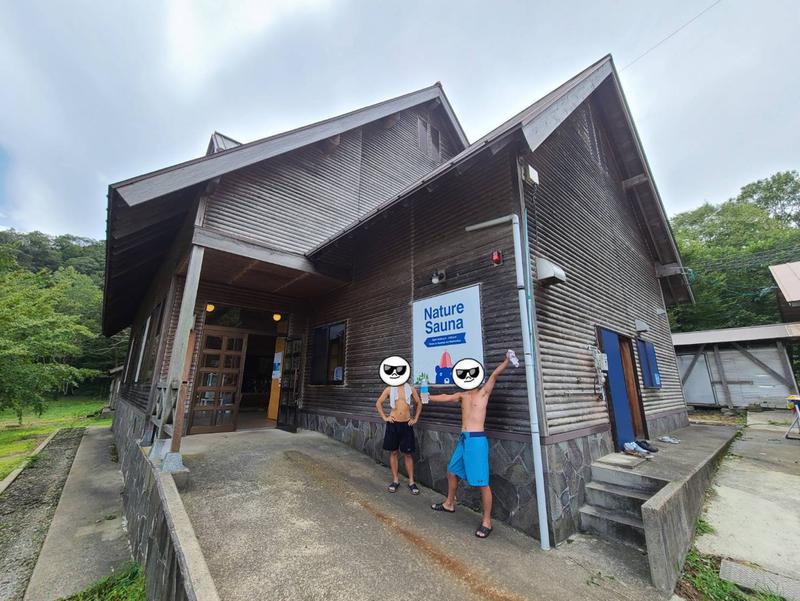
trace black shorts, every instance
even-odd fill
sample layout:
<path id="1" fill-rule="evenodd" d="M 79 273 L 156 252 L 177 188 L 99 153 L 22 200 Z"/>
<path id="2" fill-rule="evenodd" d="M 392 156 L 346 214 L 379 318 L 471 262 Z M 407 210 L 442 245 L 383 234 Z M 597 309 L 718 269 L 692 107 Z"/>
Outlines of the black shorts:
<path id="1" fill-rule="evenodd" d="M 415 441 L 413 427 L 406 422 L 387 422 L 386 426 L 383 449 L 389 451 L 394 451 L 399 450 L 404 453 L 413 453 L 415 450 Z"/>

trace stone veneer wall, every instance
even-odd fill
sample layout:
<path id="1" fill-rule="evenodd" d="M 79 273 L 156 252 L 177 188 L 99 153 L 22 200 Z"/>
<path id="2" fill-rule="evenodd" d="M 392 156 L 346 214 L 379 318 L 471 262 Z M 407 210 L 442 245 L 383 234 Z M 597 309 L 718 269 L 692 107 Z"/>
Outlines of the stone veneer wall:
<path id="1" fill-rule="evenodd" d="M 655 439 L 661 436 L 682 428 L 689 426 L 688 411 L 684 408 L 682 411 L 670 412 L 660 415 L 646 416 L 648 427 L 648 433 L 651 439 Z"/>
<path id="2" fill-rule="evenodd" d="M 139 444 L 146 422 L 145 414 L 125 401 L 120 399 L 116 408 L 112 425 L 124 481 L 123 504 L 127 521 L 128 536 L 135 559 L 144 566 L 147 599 L 151 601 L 194 601 L 198 598 L 188 585 L 182 558 L 176 551 L 176 545 L 166 513 L 165 506 L 158 484 L 158 477 L 154 468 L 143 452 Z"/>
<path id="3" fill-rule="evenodd" d="M 611 433 L 609 430 L 577 438 L 544 446 L 543 451 L 547 468 L 546 483 L 548 494 L 548 504 L 551 522 L 551 533 L 556 544 L 565 540 L 580 529 L 580 518 L 579 509 L 585 502 L 585 486 L 591 479 L 591 464 L 597 459 L 614 451 Z"/>
<path id="4" fill-rule="evenodd" d="M 534 473 L 531 444 L 527 442 L 501 439 L 489 437 L 490 449 L 490 484 L 494 494 L 493 517 L 538 538 L 538 520 L 534 484 Z M 300 412 L 300 428 L 320 432 L 370 456 L 378 462 L 388 465 L 388 453 L 382 449 L 385 424 L 343 417 L 337 417 L 306 412 Z M 415 479 L 420 483 L 444 494 L 447 490 L 447 466 L 458 439 L 459 433 L 423 428 L 418 425 L 415 429 L 416 444 L 415 463 Z M 480 495 L 478 489 L 468 487 L 462 480 L 457 493 L 459 502 L 476 510 L 480 510 Z"/>

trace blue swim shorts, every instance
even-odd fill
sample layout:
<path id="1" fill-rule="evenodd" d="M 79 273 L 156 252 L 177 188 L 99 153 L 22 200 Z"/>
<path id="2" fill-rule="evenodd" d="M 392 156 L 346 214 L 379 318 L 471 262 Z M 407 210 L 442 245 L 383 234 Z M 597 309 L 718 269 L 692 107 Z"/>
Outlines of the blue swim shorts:
<path id="1" fill-rule="evenodd" d="M 460 478 L 466 480 L 471 486 L 480 487 L 489 485 L 489 448 L 488 441 L 484 432 L 462 432 L 448 466 L 448 471 Z"/>

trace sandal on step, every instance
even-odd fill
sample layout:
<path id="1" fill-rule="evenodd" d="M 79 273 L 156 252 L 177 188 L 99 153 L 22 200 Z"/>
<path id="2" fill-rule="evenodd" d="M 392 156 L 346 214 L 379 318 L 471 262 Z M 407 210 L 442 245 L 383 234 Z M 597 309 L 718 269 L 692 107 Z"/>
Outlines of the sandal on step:
<path id="1" fill-rule="evenodd" d="M 444 505 L 443 503 L 436 503 L 431 506 L 432 510 L 442 512 L 449 513 L 453 513 L 456 511 L 453 509 L 447 509 Z"/>
<path id="2" fill-rule="evenodd" d="M 412 495 L 417 495 L 420 493 L 420 489 L 418 487 L 415 483 L 412 483 L 408 485 L 410 491 Z"/>
<path id="3" fill-rule="evenodd" d="M 475 534 L 476 537 L 483 539 L 487 538 L 492 531 L 494 529 L 490 527 L 488 528 L 482 524 L 476 531 Z"/>
<path id="4" fill-rule="evenodd" d="M 392 482 L 388 487 L 388 491 L 392 493 L 394 493 L 398 490 L 399 486 L 399 482 Z"/>

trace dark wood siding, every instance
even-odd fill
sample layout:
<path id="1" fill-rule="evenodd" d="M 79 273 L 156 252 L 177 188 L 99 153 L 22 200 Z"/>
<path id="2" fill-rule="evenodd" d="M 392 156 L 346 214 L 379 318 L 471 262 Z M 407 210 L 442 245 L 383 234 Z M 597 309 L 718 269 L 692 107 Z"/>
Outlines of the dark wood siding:
<path id="1" fill-rule="evenodd" d="M 398 113 L 392 121 L 383 120 L 340 135 L 338 146 L 315 144 L 224 176 L 206 209 L 204 227 L 281 250 L 304 253 L 350 224 L 381 202 L 431 171 L 437 163 L 449 159 L 454 151 L 454 144 L 447 137 L 435 110 L 432 116 L 423 106 Z M 443 153 L 439 161 L 434 161 L 417 146 L 417 118 L 418 114 L 440 127 Z"/>
<path id="2" fill-rule="evenodd" d="M 647 417 L 684 406 L 668 321 L 660 288 L 642 226 L 622 190 L 621 178 L 602 125 L 589 101 L 573 113 L 533 155 L 532 163 L 539 173 L 541 185 L 533 203 L 528 189 L 529 237 L 532 255 L 545 257 L 564 268 L 568 282 L 545 288 L 536 284 L 537 321 L 548 435 L 608 423 L 607 407 L 598 396 L 592 356 L 586 346 L 597 345 L 596 326 L 601 325 L 631 337 L 635 337 L 634 320 L 639 318 L 649 324 L 651 331 L 643 336 L 654 343 L 663 381 L 662 390 L 641 389 Z"/>
<path id="3" fill-rule="evenodd" d="M 393 209 L 365 232 L 358 234 L 353 266 L 353 283 L 312 303 L 309 326 L 346 320 L 348 324 L 345 385 L 310 385 L 307 374 L 302 408 L 307 411 L 376 417 L 374 403 L 384 387 L 376 371 L 382 359 L 391 354 L 398 354 L 412 361 L 412 301 L 480 282 L 484 335 L 484 355 L 487 371 L 501 361 L 506 348 L 522 348 L 515 283 L 513 245 L 509 227 L 500 227 L 473 233 L 463 231 L 466 225 L 509 214 L 518 206 L 512 187 L 512 173 L 508 155 L 504 152 L 492 157 L 487 151 L 487 161 L 442 184 L 410 206 Z M 528 410 L 523 371 L 509 370 L 498 384 L 488 410 L 486 430 L 524 432 L 528 430 Z M 454 406 L 428 404 L 423 410 L 423 423 L 452 427 L 459 425 L 459 408 Z M 506 260 L 500 268 L 490 265 L 490 251 L 496 248 L 503 250 Z M 432 285 L 430 279 L 434 269 L 446 269 L 448 279 L 441 285 Z"/>

